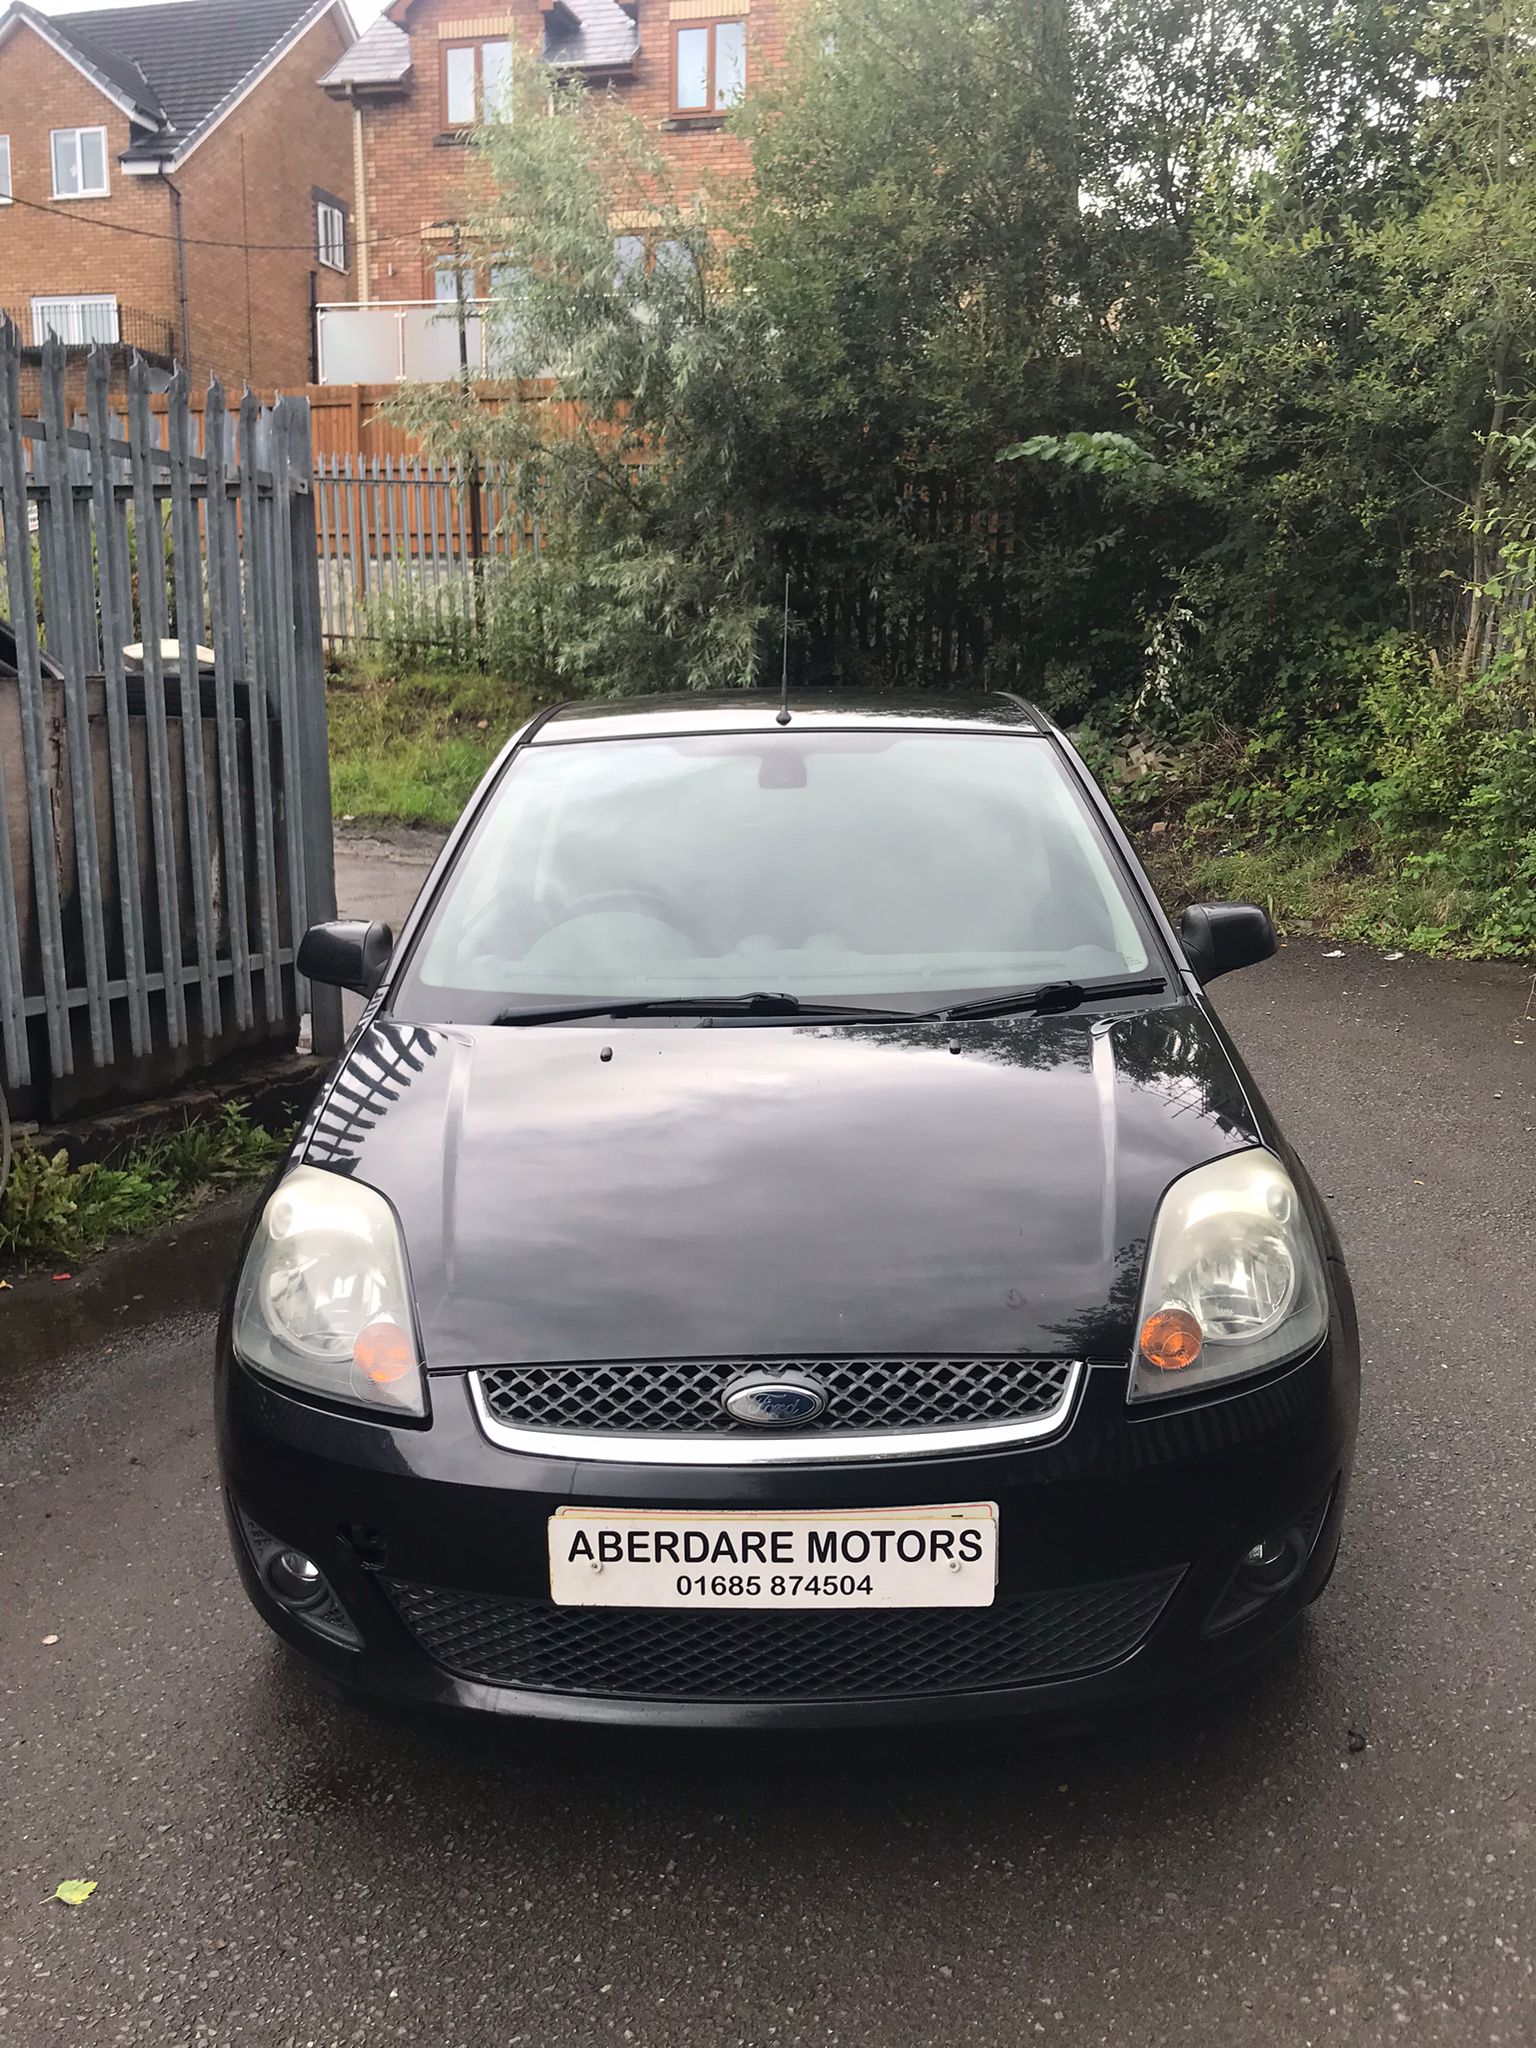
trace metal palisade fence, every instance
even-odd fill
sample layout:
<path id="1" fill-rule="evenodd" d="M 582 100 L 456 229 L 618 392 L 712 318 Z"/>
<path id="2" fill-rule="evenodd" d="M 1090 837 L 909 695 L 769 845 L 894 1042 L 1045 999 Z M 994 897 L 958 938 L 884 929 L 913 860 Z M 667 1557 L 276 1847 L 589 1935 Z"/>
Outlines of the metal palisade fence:
<path id="1" fill-rule="evenodd" d="M 14 1106 L 47 1120 L 93 1103 L 142 1097 L 240 1052 L 294 1044 L 302 1012 L 313 1007 L 317 1049 L 339 1042 L 336 992 L 307 988 L 293 966 L 306 924 L 334 913 L 334 890 L 321 633 L 308 409 L 301 398 L 229 406 L 218 384 L 207 391 L 200 443 L 183 373 L 172 378 L 159 419 L 151 413 L 151 371 L 134 360 L 126 421 L 110 411 L 108 356 L 92 350 L 83 367 L 55 341 L 44 347 L 31 412 L 24 405 L 20 338 L 0 324 L 0 1066 Z"/>

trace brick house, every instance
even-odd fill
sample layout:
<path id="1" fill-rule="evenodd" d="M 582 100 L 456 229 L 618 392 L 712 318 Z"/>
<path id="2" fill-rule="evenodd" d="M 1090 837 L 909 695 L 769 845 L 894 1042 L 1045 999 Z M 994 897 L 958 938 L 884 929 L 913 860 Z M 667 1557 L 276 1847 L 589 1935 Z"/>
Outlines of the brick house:
<path id="1" fill-rule="evenodd" d="M 106 342 L 120 371 L 134 347 L 165 369 L 182 359 L 197 384 L 210 376 L 263 388 L 302 385 L 312 378 L 316 299 L 353 297 L 352 134 L 348 113 L 317 87 L 318 77 L 355 38 L 343 0 L 170 0 L 52 16 L 17 0 L 0 14 L 0 302 L 31 349 L 52 333 L 73 349 Z"/>
<path id="2" fill-rule="evenodd" d="M 353 206 L 358 228 L 357 309 L 328 311 L 322 320 L 321 381 L 372 384 L 453 373 L 457 331 L 437 310 L 457 294 L 452 225 L 471 211 L 466 133 L 504 86 L 511 66 L 528 53 L 599 88 L 611 87 L 657 134 L 661 151 L 679 173 L 684 193 L 713 175 L 747 171 L 747 145 L 726 130 L 726 115 L 751 79 L 782 58 L 786 0 L 506 0 L 491 9 L 473 0 L 395 0 L 321 79 L 327 93 L 352 109 L 358 179 Z M 621 261 L 641 254 L 640 238 L 631 236 L 618 252 Z"/>

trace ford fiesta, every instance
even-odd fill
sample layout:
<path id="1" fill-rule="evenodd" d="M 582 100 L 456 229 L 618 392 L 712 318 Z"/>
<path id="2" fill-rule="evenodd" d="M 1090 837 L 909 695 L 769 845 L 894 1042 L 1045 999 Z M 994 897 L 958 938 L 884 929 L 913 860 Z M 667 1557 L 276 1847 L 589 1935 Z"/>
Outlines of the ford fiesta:
<path id="1" fill-rule="evenodd" d="M 1205 1000 L 1205 983 L 1274 950 L 1269 918 L 1252 905 L 1198 905 L 1172 930 L 1104 799 L 1063 735 L 1021 701 L 813 700 L 802 706 L 741 697 L 556 709 L 508 745 L 447 845 L 397 945 L 382 924 L 317 926 L 301 948 L 303 973 L 369 997 L 360 1026 L 252 1224 L 219 1332 L 219 1430 L 230 1531 L 250 1598 L 284 1641 L 347 1693 L 522 1716 L 703 1725 L 822 1724 L 1074 1709 L 1200 1684 L 1256 1660 L 1320 1593 L 1334 1565 L 1356 1424 L 1358 1364 L 1352 1297 L 1326 1211 Z"/>

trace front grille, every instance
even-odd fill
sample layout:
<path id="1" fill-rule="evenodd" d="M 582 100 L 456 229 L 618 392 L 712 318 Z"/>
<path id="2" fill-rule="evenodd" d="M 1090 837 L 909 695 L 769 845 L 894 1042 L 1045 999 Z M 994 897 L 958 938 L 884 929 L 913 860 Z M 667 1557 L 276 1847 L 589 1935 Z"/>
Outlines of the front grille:
<path id="1" fill-rule="evenodd" d="M 764 1437 L 763 1429 L 730 1416 L 721 1399 L 726 1389 L 745 1377 L 799 1376 L 814 1380 L 826 1396 L 826 1409 L 816 1421 L 797 1426 L 793 1434 L 822 1436 L 996 1424 L 1040 1418 L 1066 1403 L 1076 1369 L 1070 1360 L 1018 1358 L 872 1358 L 630 1361 L 591 1364 L 505 1366 L 482 1371 L 479 1377 L 486 1408 L 493 1421 L 508 1427 L 611 1435 Z"/>
<path id="2" fill-rule="evenodd" d="M 943 1695 L 1007 1688 L 1090 1673 L 1123 1660 L 1144 1641 L 1182 1574 L 1174 1570 L 1109 1583 L 1000 1599 L 989 1609 L 798 1611 L 587 1609 L 382 1581 L 403 1621 L 427 1654 L 450 1671 L 489 1685 L 560 1693 L 661 1700 L 812 1701 Z"/>

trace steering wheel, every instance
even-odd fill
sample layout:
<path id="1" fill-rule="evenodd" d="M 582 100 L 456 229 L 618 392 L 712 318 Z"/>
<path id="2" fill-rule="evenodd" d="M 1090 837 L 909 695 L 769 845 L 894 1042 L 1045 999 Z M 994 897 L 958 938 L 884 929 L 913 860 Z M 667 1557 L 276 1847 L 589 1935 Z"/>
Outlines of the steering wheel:
<path id="1" fill-rule="evenodd" d="M 550 923 L 549 932 L 581 917 L 615 911 L 634 910 L 651 915 L 689 941 L 698 953 L 703 954 L 708 950 L 699 931 L 660 891 L 636 887 L 591 892 L 574 900 Z"/>

